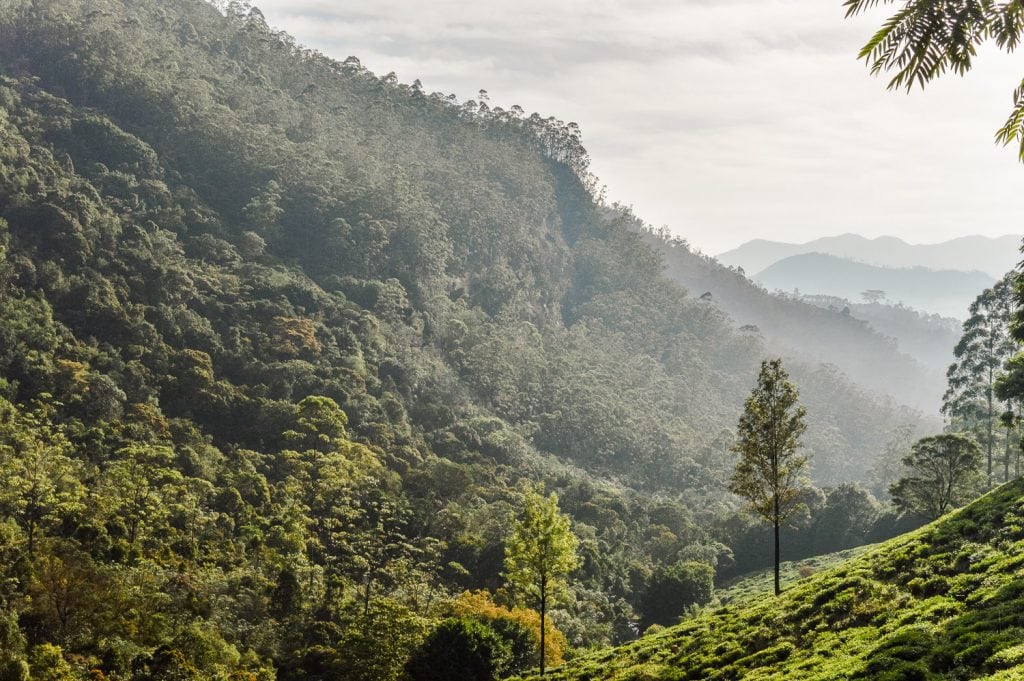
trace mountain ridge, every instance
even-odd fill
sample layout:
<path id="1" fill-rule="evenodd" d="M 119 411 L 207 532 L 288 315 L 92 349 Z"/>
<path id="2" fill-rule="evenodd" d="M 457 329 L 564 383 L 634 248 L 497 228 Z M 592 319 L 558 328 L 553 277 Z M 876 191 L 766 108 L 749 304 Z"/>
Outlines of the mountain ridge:
<path id="1" fill-rule="evenodd" d="M 978 235 L 968 235 L 936 243 L 912 244 L 898 237 L 884 236 L 871 238 L 848 232 L 840 235 L 819 238 L 803 243 L 780 242 L 766 239 L 755 239 L 715 256 L 719 261 L 727 265 L 741 267 L 747 272 L 760 272 L 782 258 L 805 253 L 818 252 L 850 258 L 881 267 L 910 267 L 918 265 L 933 269 L 980 270 L 997 279 L 1019 261 L 1020 235 L 1008 234 L 997 237 Z"/>
<path id="2" fill-rule="evenodd" d="M 867 264 L 853 259 L 817 252 L 789 255 L 754 275 L 752 279 L 772 290 L 841 297 L 857 301 L 863 292 L 873 289 L 882 291 L 887 299 L 913 308 L 956 318 L 963 318 L 970 304 L 981 290 L 991 286 L 996 281 L 985 272 L 978 270 L 936 270 L 921 266 L 895 268 Z"/>

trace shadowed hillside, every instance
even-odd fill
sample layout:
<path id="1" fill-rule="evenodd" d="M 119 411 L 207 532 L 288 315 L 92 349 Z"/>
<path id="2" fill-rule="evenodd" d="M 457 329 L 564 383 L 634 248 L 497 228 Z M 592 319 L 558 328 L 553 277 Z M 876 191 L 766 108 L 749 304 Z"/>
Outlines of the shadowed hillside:
<path id="1" fill-rule="evenodd" d="M 810 304 L 797 297 L 772 293 L 755 284 L 740 271 L 722 266 L 714 259 L 692 251 L 685 242 L 645 230 L 639 221 L 634 220 L 635 229 L 661 254 L 665 264 L 665 274 L 705 300 L 706 305 L 722 310 L 731 318 L 735 326 L 751 337 L 757 337 L 776 353 L 794 357 L 810 358 L 836 366 L 856 383 L 870 390 L 889 395 L 902 403 L 912 405 L 929 414 L 938 414 L 941 395 L 945 388 L 945 371 L 950 359 L 929 365 L 910 356 L 890 334 L 880 333 L 863 320 L 838 308 Z M 958 334 L 946 351 L 951 356 Z"/>

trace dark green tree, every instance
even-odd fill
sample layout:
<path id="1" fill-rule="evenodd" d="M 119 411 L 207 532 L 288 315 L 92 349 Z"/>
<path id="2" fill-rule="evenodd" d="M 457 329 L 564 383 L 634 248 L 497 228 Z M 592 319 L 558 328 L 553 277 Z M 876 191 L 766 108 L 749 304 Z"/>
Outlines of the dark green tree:
<path id="1" fill-rule="evenodd" d="M 689 606 L 702 605 L 710 601 L 713 593 L 714 569 L 705 563 L 690 561 L 681 561 L 671 565 L 659 567 L 650 579 L 640 605 L 642 617 L 640 626 L 645 629 L 653 624 L 668 625 L 676 623 Z"/>
<path id="2" fill-rule="evenodd" d="M 729 483 L 729 490 L 749 501 L 751 511 L 773 525 L 774 534 L 774 587 L 776 595 L 781 593 L 779 566 L 780 560 L 780 526 L 799 506 L 799 495 L 809 459 L 799 451 L 801 437 L 806 430 L 806 410 L 799 402 L 799 394 L 782 365 L 781 359 L 762 361 L 757 385 L 747 400 L 737 427 L 737 441 L 732 450 L 740 456 Z"/>
<path id="3" fill-rule="evenodd" d="M 410 681 L 493 681 L 503 675 L 512 657 L 509 644 L 487 624 L 471 618 L 450 618 L 441 623 L 415 652 L 406 665 L 406 673 Z"/>
<path id="4" fill-rule="evenodd" d="M 980 448 L 972 438 L 960 433 L 948 433 L 920 439 L 914 444 L 912 450 L 902 461 L 911 473 L 893 485 L 890 491 L 894 502 L 901 508 L 915 512 L 932 519 L 939 517 L 951 509 L 969 501 L 978 488 L 979 469 L 982 461 Z"/>

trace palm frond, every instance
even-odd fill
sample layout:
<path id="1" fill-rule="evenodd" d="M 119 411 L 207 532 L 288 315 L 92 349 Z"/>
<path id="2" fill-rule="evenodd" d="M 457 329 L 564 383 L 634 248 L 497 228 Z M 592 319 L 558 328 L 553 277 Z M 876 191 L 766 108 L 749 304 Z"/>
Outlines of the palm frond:
<path id="1" fill-rule="evenodd" d="M 996 142 L 1006 146 L 1016 140 L 1019 146 L 1018 153 L 1020 160 L 1024 163 L 1024 79 L 1014 92 L 1014 103 L 1013 108 L 1005 124 L 996 133 Z"/>

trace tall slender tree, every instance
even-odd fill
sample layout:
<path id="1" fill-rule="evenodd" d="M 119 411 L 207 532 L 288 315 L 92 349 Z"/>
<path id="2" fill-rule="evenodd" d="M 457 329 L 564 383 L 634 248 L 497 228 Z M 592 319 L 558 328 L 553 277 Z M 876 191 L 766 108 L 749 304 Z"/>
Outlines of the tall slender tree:
<path id="1" fill-rule="evenodd" d="M 528 601 L 528 605 L 537 607 L 541 617 L 539 666 L 541 677 L 545 672 L 546 619 L 548 607 L 567 593 L 566 577 L 580 564 L 577 553 L 578 541 L 570 527 L 569 518 L 559 511 L 557 496 L 553 493 L 546 498 L 536 491 L 529 489 L 525 495 L 523 513 L 506 543 L 505 576 L 519 598 Z"/>
<path id="2" fill-rule="evenodd" d="M 1015 273 L 1011 272 L 989 289 L 984 290 L 969 307 L 969 318 L 963 323 L 963 335 L 954 350 L 955 360 L 947 372 L 948 388 L 944 397 L 943 410 L 956 428 L 975 432 L 985 448 L 988 486 L 992 485 L 997 422 L 1001 413 L 1009 409 L 1009 404 L 997 405 L 996 385 L 1005 364 L 1018 349 L 1018 344 L 1011 335 L 1010 324 L 1017 305 L 1013 285 Z"/>
<path id="3" fill-rule="evenodd" d="M 733 449 L 740 457 L 729 483 L 729 490 L 750 502 L 750 510 L 771 524 L 774 531 L 774 585 L 776 596 L 781 592 L 779 568 L 780 562 L 780 526 L 799 506 L 799 494 L 809 458 L 800 452 L 800 438 L 806 430 L 806 410 L 799 402 L 799 394 L 782 365 L 781 359 L 762 361 L 757 385 L 747 400 L 737 428 L 737 441 Z"/>
<path id="4" fill-rule="evenodd" d="M 0 398 L 0 517 L 8 515 L 16 520 L 24 532 L 26 550 L 30 557 L 34 557 L 39 535 L 51 527 L 59 526 L 63 520 L 84 510 L 87 491 L 81 481 L 82 473 L 80 462 L 70 456 L 71 444 L 62 431 L 49 425 L 54 407 L 49 401 L 40 401 L 32 411 L 20 414 L 12 404 Z"/>
<path id="5" fill-rule="evenodd" d="M 1010 466 L 1015 450 L 1017 451 L 1017 470 L 1014 477 L 1019 477 L 1019 438 L 1015 437 L 1016 432 L 1019 424 L 1019 418 L 1010 404 L 1009 409 L 1001 414 L 999 418 L 1000 424 L 1005 430 L 1004 444 L 1003 469 L 1004 481 L 1010 481 Z"/>
<path id="6" fill-rule="evenodd" d="M 991 43 L 1004 52 L 1014 52 L 1024 39 L 1024 24 L 1019 0 L 965 0 L 954 2 L 947 0 L 844 0 L 848 17 L 860 14 L 882 5 L 900 4 L 899 9 L 882 25 L 862 48 L 860 55 L 874 74 L 885 72 L 891 74 L 888 87 L 910 89 L 916 85 L 921 87 L 949 71 L 963 76 L 973 68 L 979 45 Z M 1012 108 L 1004 124 L 995 134 L 996 141 L 1005 145 L 1017 144 L 1019 161 L 1024 162 L 1024 79 L 1014 92 Z M 1016 353 L 1016 361 L 1008 367 L 1008 376 L 1000 383 L 999 398 L 1008 402 L 1024 400 L 1024 353 Z M 1012 313 L 1012 339 L 1024 344 L 1024 284 L 1021 273 L 1014 272 L 1006 277 L 1015 292 L 1016 311 Z M 989 456 L 989 476 L 991 484 L 991 456 Z"/>

